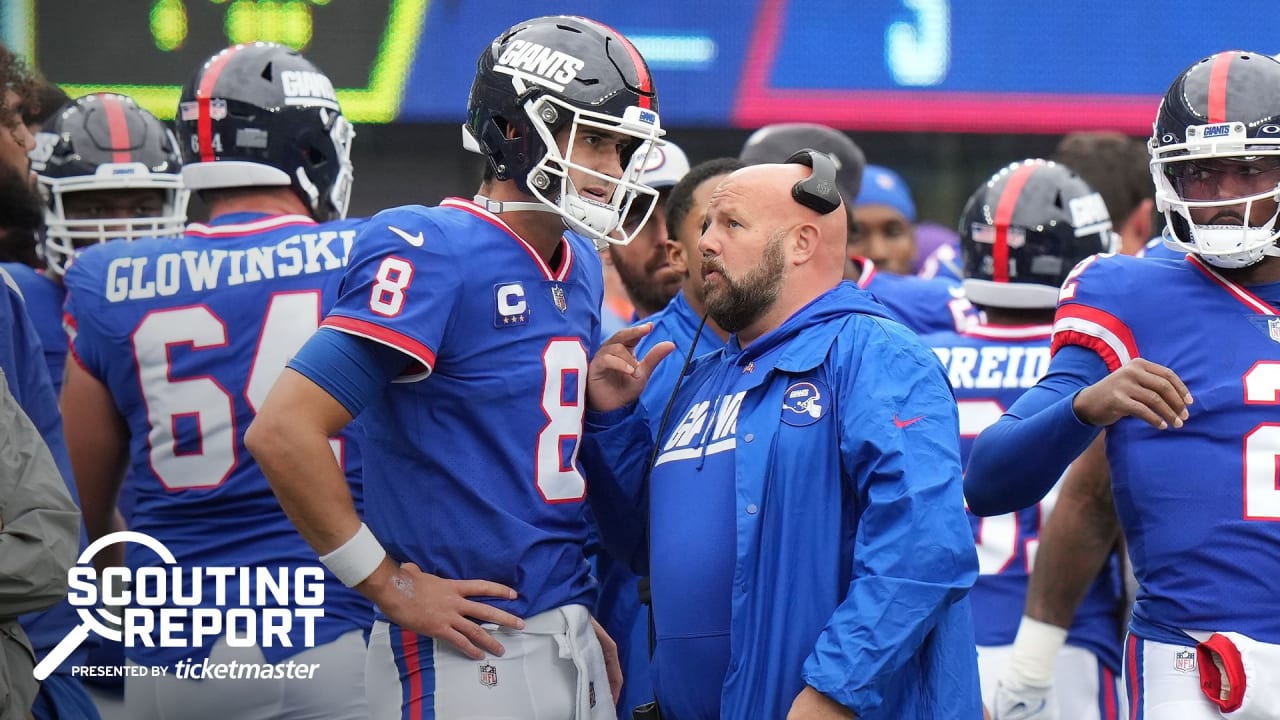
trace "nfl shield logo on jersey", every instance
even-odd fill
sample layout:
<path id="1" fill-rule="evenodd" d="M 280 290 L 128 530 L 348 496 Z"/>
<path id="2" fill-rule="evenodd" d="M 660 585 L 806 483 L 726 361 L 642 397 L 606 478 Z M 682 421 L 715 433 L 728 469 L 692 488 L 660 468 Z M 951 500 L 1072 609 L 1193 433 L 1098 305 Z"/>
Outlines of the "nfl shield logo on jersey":
<path id="1" fill-rule="evenodd" d="M 485 687 L 491 688 L 496 686 L 498 682 L 495 666 L 489 663 L 482 663 L 479 668 L 479 676 L 480 684 Z"/>
<path id="2" fill-rule="evenodd" d="M 1196 656 L 1194 651 L 1190 649 L 1183 649 L 1176 653 L 1174 661 L 1174 669 L 1181 672 L 1188 673 L 1196 670 Z"/>
<path id="3" fill-rule="evenodd" d="M 1270 338 L 1274 341 L 1280 343 L 1280 318 L 1270 318 L 1268 321 L 1268 329 Z"/>
<path id="4" fill-rule="evenodd" d="M 567 305 L 566 296 L 563 287 L 557 284 L 551 286 L 551 292 L 554 303 L 558 310 L 563 313 L 567 311 Z"/>

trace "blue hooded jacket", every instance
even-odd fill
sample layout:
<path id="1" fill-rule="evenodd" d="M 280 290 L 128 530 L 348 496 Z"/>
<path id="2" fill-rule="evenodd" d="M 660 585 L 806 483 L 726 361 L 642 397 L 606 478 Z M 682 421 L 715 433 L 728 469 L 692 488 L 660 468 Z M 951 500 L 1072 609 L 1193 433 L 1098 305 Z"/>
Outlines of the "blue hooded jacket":
<path id="1" fill-rule="evenodd" d="M 735 453 L 736 545 L 730 628 L 730 663 L 721 694 L 721 716 L 727 719 L 782 718 L 806 683 L 855 712 L 860 719 L 939 720 L 981 717 L 972 615 L 965 596 L 979 574 L 973 539 L 963 508 L 956 405 L 941 366 L 931 351 L 869 295 L 846 281 L 814 300 L 773 331 L 741 350 L 735 342 L 692 363 L 671 417 L 678 418 L 729 370 L 741 373 L 767 352 L 777 359 L 773 366 L 750 368 L 761 380 L 746 392 L 737 420 Z M 654 441 L 645 411 L 636 404 L 608 413 L 589 413 L 581 458 L 589 480 L 589 496 L 607 548 L 641 574 L 648 571 L 647 545 L 641 540 L 648 511 L 646 476 Z M 807 385 L 818 412 L 798 412 L 792 391 Z"/>

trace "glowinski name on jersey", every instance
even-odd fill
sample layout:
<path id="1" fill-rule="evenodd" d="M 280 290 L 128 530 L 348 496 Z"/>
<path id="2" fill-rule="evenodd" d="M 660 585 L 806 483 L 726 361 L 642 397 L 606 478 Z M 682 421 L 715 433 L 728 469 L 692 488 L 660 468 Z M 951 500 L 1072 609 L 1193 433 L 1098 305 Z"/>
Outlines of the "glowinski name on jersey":
<path id="1" fill-rule="evenodd" d="M 357 229 L 342 229 L 296 233 L 273 245 L 226 250 L 214 247 L 197 250 L 185 250 L 133 257 L 125 256 L 115 258 L 106 265 L 104 298 L 111 303 L 172 296 L 186 290 L 198 292 L 223 287 L 336 270 L 347 265 Z M 198 226 L 193 225 L 188 234 L 199 235 Z"/>

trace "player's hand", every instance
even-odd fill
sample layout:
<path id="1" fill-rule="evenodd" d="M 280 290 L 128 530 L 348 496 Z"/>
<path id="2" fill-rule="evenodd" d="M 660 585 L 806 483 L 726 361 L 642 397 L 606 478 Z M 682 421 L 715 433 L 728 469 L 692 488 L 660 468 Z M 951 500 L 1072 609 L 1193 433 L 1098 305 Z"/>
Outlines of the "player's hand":
<path id="1" fill-rule="evenodd" d="M 1052 687 L 1037 687 L 1013 683 L 1006 678 L 998 682 L 993 698 L 991 712 L 991 720 L 1058 720 L 1057 705 L 1052 692 Z"/>
<path id="2" fill-rule="evenodd" d="M 620 701 L 622 688 L 624 680 L 620 659 L 616 643 L 608 634 L 600 623 L 592 616 L 591 621 L 593 628 L 602 650 L 614 705 Z"/>
<path id="3" fill-rule="evenodd" d="M 1187 408 L 1194 401 L 1186 386 L 1173 370 L 1141 358 L 1135 358 L 1102 380 L 1077 393 L 1072 405 L 1075 414 L 1084 422 L 1095 426 L 1106 427 L 1125 417 L 1138 418 L 1161 430 L 1171 427 L 1180 428 L 1189 415 Z"/>
<path id="4" fill-rule="evenodd" d="M 811 687 L 806 686 L 795 699 L 787 715 L 785 720 L 850 720 L 856 718 L 855 714 L 849 709 L 829 698 Z"/>
<path id="5" fill-rule="evenodd" d="M 652 330 L 652 322 L 622 329 L 603 344 L 589 365 L 587 384 L 587 407 L 593 411 L 606 412 L 620 408 L 636 400 L 640 394 L 657 364 L 674 350 L 674 344 L 668 341 L 657 344 L 640 360 L 634 354 L 638 342 Z"/>
<path id="6" fill-rule="evenodd" d="M 511 614 L 470 598 L 485 597 L 511 600 L 517 597 L 516 590 L 498 583 L 482 580 L 451 580 L 422 572 L 413 562 L 397 566 L 388 558 L 379 569 L 357 588 L 374 602 L 392 622 L 416 633 L 451 643 L 461 652 L 474 660 L 484 659 L 486 653 L 501 657 L 506 650 L 480 623 L 490 623 L 519 630 L 524 628 L 524 621 Z"/>

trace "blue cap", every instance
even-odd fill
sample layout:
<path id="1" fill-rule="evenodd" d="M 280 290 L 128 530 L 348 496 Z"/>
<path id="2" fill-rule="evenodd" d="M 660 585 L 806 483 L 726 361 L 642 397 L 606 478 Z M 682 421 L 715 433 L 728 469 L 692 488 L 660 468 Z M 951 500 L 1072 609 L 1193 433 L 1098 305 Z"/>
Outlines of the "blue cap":
<path id="1" fill-rule="evenodd" d="M 868 165 L 864 168 L 860 192 L 854 202 L 854 207 L 875 204 L 884 205 L 895 208 L 910 222 L 915 222 L 915 207 L 908 187 L 899 174 L 885 167 L 874 165 Z"/>

